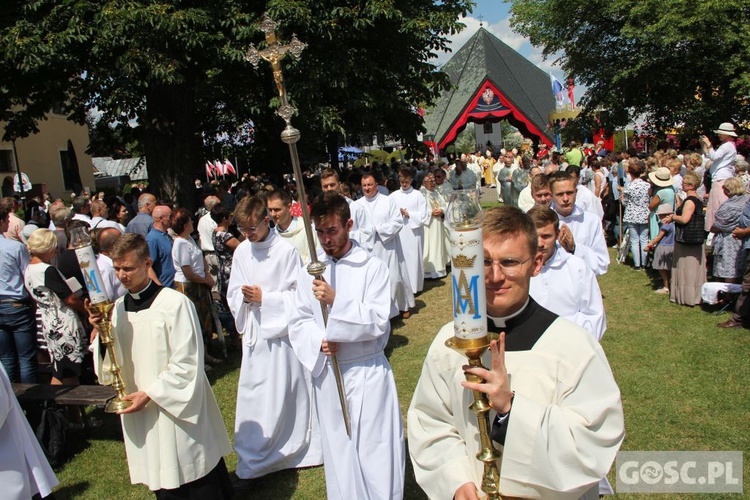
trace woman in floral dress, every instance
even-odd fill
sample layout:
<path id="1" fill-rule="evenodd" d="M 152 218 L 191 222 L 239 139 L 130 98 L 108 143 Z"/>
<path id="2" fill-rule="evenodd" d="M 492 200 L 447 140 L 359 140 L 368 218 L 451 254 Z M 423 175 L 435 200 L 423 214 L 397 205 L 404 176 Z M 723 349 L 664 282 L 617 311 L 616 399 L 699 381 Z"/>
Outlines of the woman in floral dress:
<path id="1" fill-rule="evenodd" d="M 56 268 L 50 265 L 57 249 L 57 238 L 54 232 L 48 229 L 38 229 L 30 235 L 27 244 L 31 259 L 24 276 L 25 286 L 37 305 L 40 319 L 40 328 L 46 341 L 52 364 L 52 374 L 51 385 L 77 385 L 87 344 L 84 328 L 76 312 L 85 313 L 84 305 L 73 293 L 64 278 Z"/>

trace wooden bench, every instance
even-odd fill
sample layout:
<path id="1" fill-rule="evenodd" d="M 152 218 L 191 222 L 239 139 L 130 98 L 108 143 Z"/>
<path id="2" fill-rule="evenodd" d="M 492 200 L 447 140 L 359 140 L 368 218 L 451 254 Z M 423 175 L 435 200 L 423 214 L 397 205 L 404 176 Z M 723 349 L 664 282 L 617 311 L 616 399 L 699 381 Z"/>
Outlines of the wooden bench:
<path id="1" fill-rule="evenodd" d="M 22 403 L 35 401 L 40 402 L 51 400 L 60 405 L 104 405 L 111 399 L 117 395 L 111 386 L 87 385 L 79 385 L 75 386 L 40 384 L 29 384 L 13 383 L 12 386 L 17 399 Z"/>

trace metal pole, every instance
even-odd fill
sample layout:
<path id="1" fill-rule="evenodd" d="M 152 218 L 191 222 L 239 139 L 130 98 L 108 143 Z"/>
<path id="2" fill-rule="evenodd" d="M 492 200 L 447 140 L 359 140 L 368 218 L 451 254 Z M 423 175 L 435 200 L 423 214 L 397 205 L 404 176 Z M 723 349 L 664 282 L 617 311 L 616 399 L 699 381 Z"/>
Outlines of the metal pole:
<path id="1" fill-rule="evenodd" d="M 295 115 L 297 110 L 289 104 L 280 61 L 289 53 L 297 59 L 307 45 L 299 41 L 294 34 L 290 43 L 285 45 L 278 42 L 275 32 L 276 23 L 265 14 L 260 28 L 265 34 L 267 47 L 259 52 L 252 44 L 244 58 L 257 68 L 261 58 L 271 64 L 275 82 L 281 103 L 276 113 L 287 123 L 281 134 L 282 141 L 288 145 L 297 187 L 307 240 L 311 258 L 311 264 L 307 267 L 308 273 L 317 279 L 321 279 L 326 266 L 317 259 L 312 230 L 312 226 L 307 203 L 305 189 L 302 179 L 302 172 L 296 145 L 301 135 L 298 129 L 294 128 L 291 123 L 291 118 Z M 343 379 L 336 354 L 330 356 L 336 382 L 342 414 L 347 434 L 351 438 L 351 425 Z M 324 323 L 327 324 L 328 316 L 327 306 L 321 301 L 320 305 Z"/>
<path id="2" fill-rule="evenodd" d="M 26 208 L 26 200 L 24 188 L 23 178 L 19 163 L 17 150 L 15 137 L 12 141 L 13 152 L 17 175 L 18 176 L 21 195 L 21 200 L 23 208 L 25 214 Z"/>

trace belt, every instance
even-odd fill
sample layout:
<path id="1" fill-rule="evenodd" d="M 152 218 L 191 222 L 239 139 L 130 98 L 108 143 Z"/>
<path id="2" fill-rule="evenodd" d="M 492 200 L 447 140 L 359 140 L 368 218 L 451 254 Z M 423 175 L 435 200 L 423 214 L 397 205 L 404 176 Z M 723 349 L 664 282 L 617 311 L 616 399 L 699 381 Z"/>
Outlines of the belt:
<path id="1" fill-rule="evenodd" d="M 16 306 L 27 306 L 31 304 L 31 303 L 30 299 L 26 298 L 27 299 L 0 299 L 0 304 L 10 304 Z"/>
<path id="2" fill-rule="evenodd" d="M 213 250 L 203 250 L 201 251 L 205 254 L 214 254 L 217 253 Z"/>

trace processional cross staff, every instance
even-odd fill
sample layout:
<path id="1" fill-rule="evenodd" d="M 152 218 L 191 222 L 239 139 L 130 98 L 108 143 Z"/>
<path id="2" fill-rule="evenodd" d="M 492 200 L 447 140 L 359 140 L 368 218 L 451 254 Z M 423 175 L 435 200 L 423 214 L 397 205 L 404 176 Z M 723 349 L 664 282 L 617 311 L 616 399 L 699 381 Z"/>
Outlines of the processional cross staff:
<path id="1" fill-rule="evenodd" d="M 281 44 L 275 34 L 277 23 L 265 14 L 259 28 L 265 33 L 266 48 L 258 50 L 252 43 L 245 56 L 245 60 L 251 63 L 257 69 L 261 59 L 270 63 L 273 71 L 273 75 L 281 103 L 276 113 L 285 121 L 286 127 L 281 133 L 281 138 L 284 143 L 288 144 L 301 207 L 305 230 L 311 258 L 311 263 L 307 266 L 308 273 L 317 279 L 321 279 L 325 269 L 325 265 L 317 259 L 312 230 L 312 226 L 309 211 L 307 206 L 305 189 L 302 179 L 302 173 L 296 144 L 301 136 L 300 131 L 292 126 L 291 119 L 297 112 L 296 108 L 289 104 L 281 65 L 281 61 L 289 54 L 296 59 L 300 58 L 302 51 L 308 46 L 293 35 L 290 44 Z M 351 438 L 351 426 L 344 385 L 336 353 L 330 357 L 334 373 L 347 434 Z M 321 300 L 321 307 L 324 324 L 328 322 L 328 308 Z"/>

